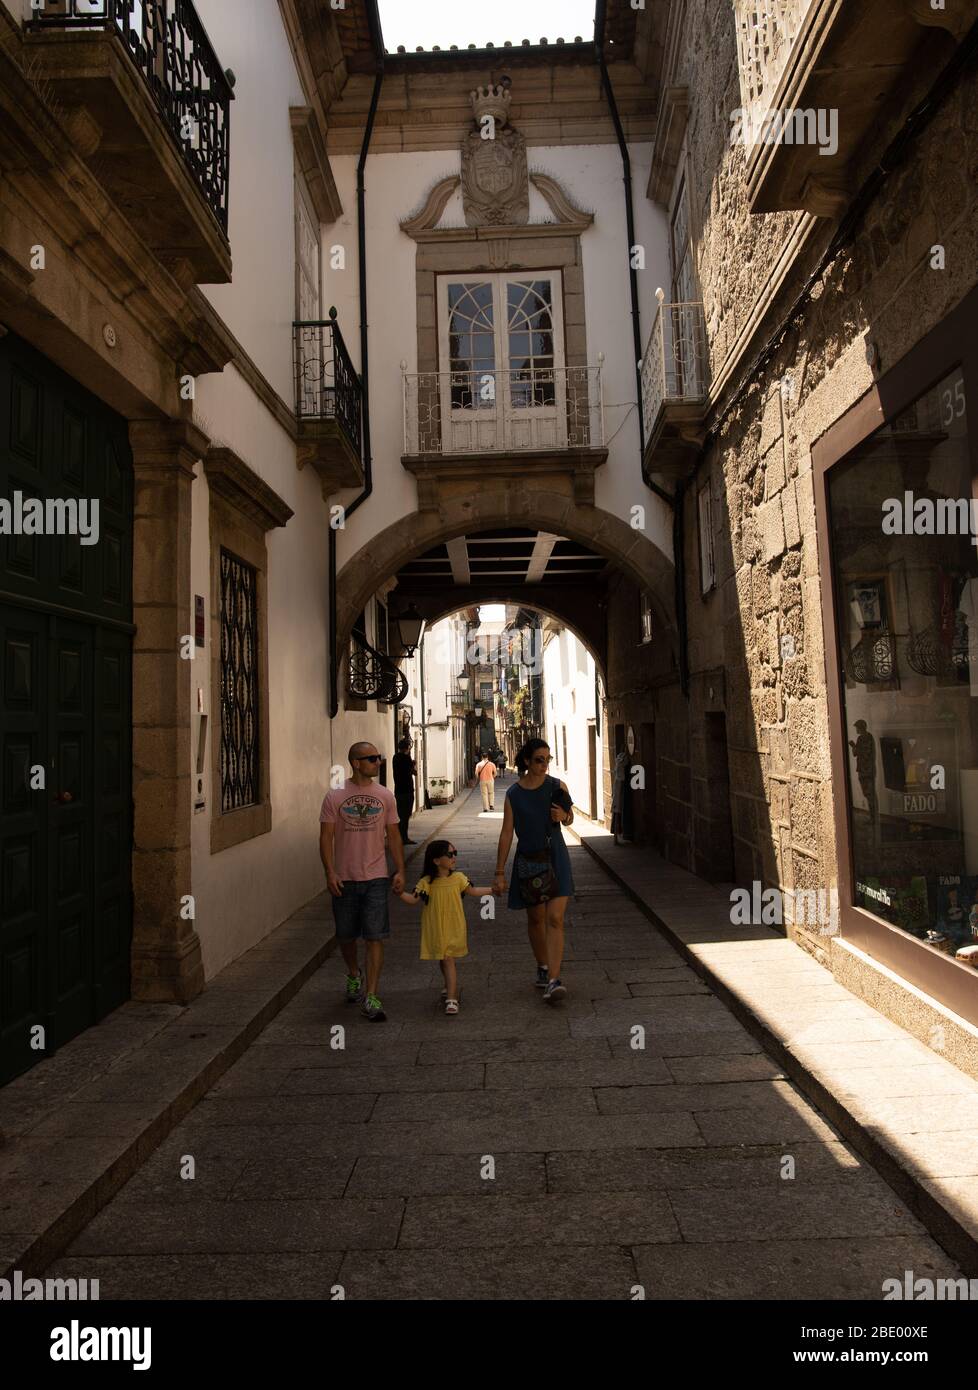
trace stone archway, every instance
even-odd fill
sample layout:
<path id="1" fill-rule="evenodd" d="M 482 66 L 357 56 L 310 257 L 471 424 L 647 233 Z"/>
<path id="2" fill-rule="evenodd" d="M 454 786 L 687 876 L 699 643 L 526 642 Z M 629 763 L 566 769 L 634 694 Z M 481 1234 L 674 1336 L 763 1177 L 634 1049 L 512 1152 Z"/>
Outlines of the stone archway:
<path id="1" fill-rule="evenodd" d="M 639 588 L 650 595 L 659 642 L 667 645 L 675 662 L 678 650 L 674 610 L 674 566 L 659 547 L 616 515 L 553 489 L 553 479 L 534 479 L 531 473 L 515 487 L 510 480 L 485 480 L 475 489 L 443 497 L 439 507 L 421 510 L 386 527 L 344 564 L 337 577 L 336 659 L 339 665 L 354 622 L 372 594 L 412 559 L 432 547 L 465 534 L 497 527 L 525 526 L 545 530 L 580 542 L 611 561 Z M 519 601 L 522 595 L 514 592 L 509 601 Z M 530 589 L 525 590 L 526 601 L 532 601 Z"/>

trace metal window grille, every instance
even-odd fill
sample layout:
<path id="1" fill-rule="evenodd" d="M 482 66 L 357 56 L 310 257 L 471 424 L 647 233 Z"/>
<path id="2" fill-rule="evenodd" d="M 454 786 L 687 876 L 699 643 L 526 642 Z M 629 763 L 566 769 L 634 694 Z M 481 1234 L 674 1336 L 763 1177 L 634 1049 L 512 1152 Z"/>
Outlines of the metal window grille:
<path id="1" fill-rule="evenodd" d="M 255 570 L 222 548 L 220 555 L 221 577 L 221 631 L 220 676 L 221 726 L 220 766 L 222 813 L 259 803 L 260 797 L 260 773 L 257 574 Z"/>

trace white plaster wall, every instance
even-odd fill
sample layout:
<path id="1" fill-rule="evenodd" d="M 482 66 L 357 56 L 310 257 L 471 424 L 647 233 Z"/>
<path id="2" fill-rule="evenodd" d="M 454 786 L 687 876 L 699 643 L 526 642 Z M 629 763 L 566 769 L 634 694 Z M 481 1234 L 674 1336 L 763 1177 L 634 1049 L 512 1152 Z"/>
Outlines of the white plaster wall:
<path id="1" fill-rule="evenodd" d="M 432 778 L 444 777 L 449 781 L 448 795 L 453 795 L 465 785 L 464 748 L 464 722 L 451 715 L 451 694 L 455 689 L 455 677 L 461 668 L 461 661 L 453 654 L 464 652 L 466 626 L 464 620 L 451 616 L 441 620 L 426 630 L 424 635 L 425 695 L 419 706 L 424 708 L 427 725 L 428 765 L 427 773 L 429 789 L 434 794 L 430 784 Z"/>
<path id="2" fill-rule="evenodd" d="M 286 403 L 292 403 L 292 326 L 295 302 L 293 152 L 289 107 L 306 104 L 277 6 L 269 1 L 230 4 L 227 0 L 194 0 L 222 68 L 232 68 L 237 79 L 231 106 L 229 233 L 233 263 L 233 284 L 203 287 L 206 295 Z"/>
<path id="3" fill-rule="evenodd" d="M 397 225 L 420 208 L 433 185 L 461 168 L 458 150 L 370 155 L 366 167 L 369 363 L 374 493 L 340 532 L 340 567 L 384 528 L 416 511 L 416 484 L 401 464 L 403 421 L 400 360 L 416 371 L 417 320 L 415 282 L 416 245 Z M 604 351 L 604 392 L 609 459 L 596 475 L 596 504 L 629 522 L 633 504 L 646 507 L 646 535 L 671 558 L 671 512 L 641 481 L 637 392 L 632 333 L 627 234 L 621 162 L 617 146 L 529 147 L 528 168 L 555 176 L 575 203 L 596 214 L 594 224 L 582 237 L 589 356 L 593 365 Z M 324 230 L 325 305 L 335 304 L 342 330 L 355 362 L 360 365 L 356 206 L 356 159 L 351 156 L 332 158 L 332 166 L 345 211 L 339 222 Z M 631 146 L 636 242 L 645 248 L 646 269 L 638 273 L 643 348 L 652 327 L 656 286 L 669 284 L 666 216 L 645 197 L 651 151 L 648 145 Z M 443 214 L 442 225 L 462 225 L 461 195 L 454 195 Z M 531 220 L 553 220 L 550 210 L 534 189 L 531 199 Z M 331 248 L 343 247 L 345 269 L 330 269 Z"/>
<path id="4" fill-rule="evenodd" d="M 586 812 L 588 808 L 588 720 L 595 718 L 595 666 L 592 656 L 569 629 L 563 629 L 547 642 L 544 653 L 544 694 L 545 706 L 544 737 L 548 740 L 554 760 L 550 772 L 566 783 L 577 805 Z M 601 742 L 598 738 L 596 776 L 598 795 L 598 819 L 603 813 Z M 562 730 L 566 726 L 567 758 L 564 760 Z"/>
<path id="5" fill-rule="evenodd" d="M 206 810 L 192 817 L 191 836 L 196 922 L 208 978 L 255 943 L 324 887 L 318 852 L 318 811 L 334 764 L 348 770 L 345 751 L 355 738 L 369 738 L 388 754 L 392 719 L 372 704 L 366 713 L 342 712 L 331 726 L 328 716 L 328 632 L 327 513 L 314 472 L 297 470 L 293 442 L 233 366 L 204 376 L 196 381 L 195 418 L 214 444 L 231 447 L 295 512 L 287 526 L 268 532 L 268 599 L 269 755 L 272 831 L 213 855 L 210 849 L 211 816 L 215 811 L 209 745 L 205 778 Z M 294 224 L 293 161 L 289 106 L 304 101 L 275 5 L 229 6 L 221 0 L 200 0 L 199 11 L 222 65 L 234 69 L 237 80 L 232 108 L 230 233 L 234 277 L 231 285 L 204 287 L 212 303 L 283 399 L 292 404 L 292 324 L 294 313 Z M 221 638 L 210 626 L 210 553 L 208 485 L 201 467 L 193 488 L 192 593 L 205 595 L 208 618 L 207 645 L 194 666 L 193 745 L 196 750 L 196 690 L 200 686 L 209 718 L 208 740 L 219 738 L 220 711 L 210 684 L 211 644 Z"/>
<path id="6" fill-rule="evenodd" d="M 193 486 L 192 593 L 204 595 L 208 620 L 207 644 L 194 663 L 193 749 L 197 738 L 196 688 L 203 689 L 209 728 L 205 778 L 206 811 L 192 816 L 192 867 L 198 929 L 207 977 L 254 944 L 323 887 L 318 853 L 318 811 L 328 785 L 331 763 L 343 760 L 346 746 L 331 748 L 327 679 L 328 577 L 324 539 L 325 513 L 316 478 L 296 470 L 294 444 L 231 366 L 220 377 L 208 376 L 198 382 L 196 413 L 216 442 L 233 448 L 284 498 L 295 514 L 286 526 L 267 533 L 268 595 L 269 754 L 272 831 L 216 854 L 210 854 L 210 832 L 215 793 L 210 772 L 211 741 L 220 736 L 220 712 L 210 680 L 211 644 L 220 640 L 219 630 L 210 624 L 209 492 L 202 467 Z M 194 631 L 191 612 L 187 631 Z"/>

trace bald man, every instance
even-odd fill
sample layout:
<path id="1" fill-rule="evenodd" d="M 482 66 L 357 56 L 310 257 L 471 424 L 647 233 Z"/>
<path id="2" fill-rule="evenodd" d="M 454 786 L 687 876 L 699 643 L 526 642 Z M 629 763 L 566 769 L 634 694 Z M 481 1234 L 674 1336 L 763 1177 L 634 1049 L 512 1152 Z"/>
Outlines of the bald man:
<path id="1" fill-rule="evenodd" d="M 328 791 L 321 808 L 320 851 L 333 903 L 336 934 L 347 970 L 346 1002 L 361 1004 L 361 1012 L 373 1022 L 387 1020 L 378 992 L 384 952 L 383 942 L 389 937 L 389 893 L 404 891 L 405 868 L 396 801 L 392 792 L 374 781 L 379 772 L 382 756 L 370 742 L 357 742 L 348 750 L 352 773 L 342 789 Z M 357 942 L 362 937 L 366 944 L 366 982 L 359 966 Z M 388 848 L 396 867 L 392 885 L 389 878 L 386 854 Z"/>

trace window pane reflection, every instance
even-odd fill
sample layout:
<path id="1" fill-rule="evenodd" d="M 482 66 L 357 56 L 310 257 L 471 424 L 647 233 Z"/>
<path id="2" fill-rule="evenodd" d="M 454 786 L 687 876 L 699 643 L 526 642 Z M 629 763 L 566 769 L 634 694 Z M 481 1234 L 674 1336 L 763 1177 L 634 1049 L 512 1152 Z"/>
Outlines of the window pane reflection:
<path id="1" fill-rule="evenodd" d="M 829 475 L 830 524 L 838 619 L 856 902 L 938 950 L 970 962 L 978 956 L 978 576 L 963 374 L 958 369 L 859 447 Z"/>

